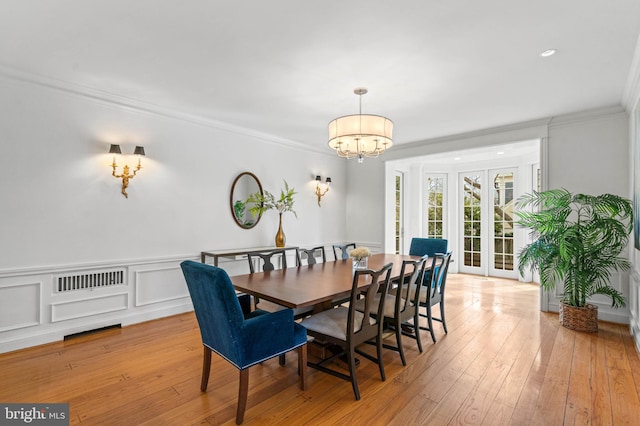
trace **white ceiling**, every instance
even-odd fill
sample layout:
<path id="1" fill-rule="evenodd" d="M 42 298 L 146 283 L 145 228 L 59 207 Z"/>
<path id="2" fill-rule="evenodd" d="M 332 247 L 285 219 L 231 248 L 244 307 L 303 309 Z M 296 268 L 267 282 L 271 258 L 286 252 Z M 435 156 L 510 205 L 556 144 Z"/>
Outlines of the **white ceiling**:
<path id="1" fill-rule="evenodd" d="M 242 1 L 196 0 L 0 0 L 0 73 L 52 82 L 116 96 L 160 108 L 241 127 L 312 146 L 326 147 L 328 121 L 338 116 L 357 113 L 359 102 L 352 89 L 365 85 L 370 91 L 363 98 L 363 112 L 389 116 L 395 123 L 394 142 L 398 144 L 547 117 L 621 103 L 640 30 L 640 0 L 481 0 L 406 0 L 402 1 L 348 0 L 303 1 L 299 0 Z M 539 53 L 553 47 L 559 52 L 550 58 L 540 58 Z"/>

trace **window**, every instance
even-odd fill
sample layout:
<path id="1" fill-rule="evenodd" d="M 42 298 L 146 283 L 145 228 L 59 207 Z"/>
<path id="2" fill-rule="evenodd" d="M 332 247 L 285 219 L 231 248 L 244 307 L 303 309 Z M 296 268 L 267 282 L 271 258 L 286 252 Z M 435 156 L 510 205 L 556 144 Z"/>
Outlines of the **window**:
<path id="1" fill-rule="evenodd" d="M 444 238 L 444 206 L 446 202 L 444 192 L 445 178 L 441 176 L 427 176 L 425 183 L 426 191 L 425 198 L 426 202 L 425 213 L 425 229 L 423 233 L 426 238 Z"/>
<path id="2" fill-rule="evenodd" d="M 468 174 L 463 177 L 463 187 L 464 197 L 463 201 L 464 205 L 463 210 L 464 216 L 463 237 L 464 241 L 463 254 L 463 262 L 465 266 L 476 267 L 481 267 L 481 218 L 482 180 L 480 174 Z"/>
<path id="3" fill-rule="evenodd" d="M 514 207 L 513 198 L 514 172 L 503 172 L 494 174 L 493 214 L 494 218 L 493 228 L 494 232 L 494 263 L 493 267 L 497 270 L 513 271 L 514 267 Z"/>

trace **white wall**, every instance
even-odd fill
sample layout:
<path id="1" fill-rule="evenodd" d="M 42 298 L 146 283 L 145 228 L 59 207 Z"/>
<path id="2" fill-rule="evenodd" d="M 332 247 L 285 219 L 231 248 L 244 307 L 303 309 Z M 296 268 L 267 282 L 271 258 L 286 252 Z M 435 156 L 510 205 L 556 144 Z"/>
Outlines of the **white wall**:
<path id="1" fill-rule="evenodd" d="M 549 188 L 565 188 L 570 191 L 591 194 L 611 193 L 629 198 L 632 196 L 629 177 L 631 173 L 628 159 L 629 143 L 628 126 L 629 116 L 624 112 L 618 112 L 617 108 L 553 119 L 549 126 L 548 153 L 548 175 Z M 629 307 L 612 310 L 610 299 L 602 296 L 596 296 L 590 301 L 598 306 L 600 319 L 621 323 L 629 323 Z M 623 293 L 628 302 L 630 297 L 630 272 L 612 274 L 611 285 Z M 556 287 L 556 294 L 549 299 L 549 310 L 558 311 L 560 289 Z"/>
<path id="2" fill-rule="evenodd" d="M 346 164 L 330 152 L 314 152 L 293 144 L 222 128 L 211 122 L 149 111 L 86 94 L 0 77 L 0 132 L 2 152 L 0 162 L 0 352 L 58 339 L 67 334 L 118 322 L 125 324 L 191 309 L 178 265 L 182 259 L 199 257 L 200 250 L 266 246 L 273 245 L 279 219 L 275 211 L 267 212 L 256 227 L 246 231 L 235 224 L 230 212 L 229 193 L 234 177 L 246 170 L 258 175 L 264 188 L 278 194 L 285 179 L 297 192 L 295 206 L 299 218 L 287 213 L 282 220 L 288 244 L 306 246 L 345 240 Z M 61 315 L 62 309 L 72 306 L 69 296 L 56 294 L 52 287 L 56 276 L 71 271 L 89 271 L 121 266 L 126 269 L 127 282 L 117 290 L 82 290 L 75 295 L 84 305 L 85 314 Z M 120 192 L 120 181 L 111 176 L 111 156 L 107 152 L 111 143 L 121 144 L 123 153 L 132 153 L 135 145 L 144 145 L 146 152 L 142 169 L 130 183 L 128 200 Z M 317 173 L 334 181 L 320 208 L 316 202 L 313 179 Z M 86 305 L 114 302 L 110 309 L 87 311 Z M 235 271 L 241 270 L 227 263 Z"/>
<path id="3" fill-rule="evenodd" d="M 2 152 L 0 159 L 0 197 L 2 204 L 0 227 L 3 243 L 0 249 L 0 270 L 48 265 L 59 265 L 195 254 L 202 249 L 264 245 L 271 244 L 277 228 L 277 214 L 269 211 L 254 230 L 244 230 L 234 224 L 229 207 L 229 191 L 236 174 L 250 170 L 260 178 L 265 189 L 278 193 L 285 178 L 298 192 L 295 204 L 299 219 L 291 215 L 284 217 L 285 232 L 290 242 L 311 243 L 341 239 L 344 232 L 345 165 L 329 152 L 325 155 L 290 148 L 267 141 L 170 118 L 129 109 L 16 81 L 0 80 Z M 120 181 L 111 176 L 109 143 L 121 143 L 124 153 L 131 153 L 135 145 L 144 145 L 147 157 L 143 159 L 143 169 L 130 183 L 128 200 L 120 194 Z M 311 182 L 316 173 L 333 177 L 332 187 L 320 209 L 316 203 Z"/>
<path id="4" fill-rule="evenodd" d="M 573 192 L 582 192 L 592 194 L 611 193 L 630 198 L 631 192 L 629 176 L 630 172 L 628 160 L 628 115 L 618 109 L 593 112 L 593 114 L 561 117 L 552 120 L 549 127 L 547 176 L 550 188 L 564 188 Z"/>
<path id="5" fill-rule="evenodd" d="M 359 242 L 368 246 L 373 249 L 381 249 L 384 235 L 384 211 L 385 179 L 383 157 L 377 158 L 366 158 L 363 163 L 357 163 L 357 160 L 347 160 L 348 170 L 347 174 L 348 186 L 348 196 L 346 202 L 346 215 L 347 219 L 346 240 Z"/>

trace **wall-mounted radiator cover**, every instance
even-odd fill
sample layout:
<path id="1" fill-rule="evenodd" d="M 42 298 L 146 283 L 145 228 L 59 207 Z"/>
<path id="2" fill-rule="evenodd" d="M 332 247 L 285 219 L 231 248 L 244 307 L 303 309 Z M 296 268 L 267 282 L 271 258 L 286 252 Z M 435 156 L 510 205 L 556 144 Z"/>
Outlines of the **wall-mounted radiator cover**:
<path id="1" fill-rule="evenodd" d="M 108 287 L 125 284 L 125 268 L 116 269 L 60 275 L 55 277 L 55 292 L 64 292 L 89 289 Z"/>

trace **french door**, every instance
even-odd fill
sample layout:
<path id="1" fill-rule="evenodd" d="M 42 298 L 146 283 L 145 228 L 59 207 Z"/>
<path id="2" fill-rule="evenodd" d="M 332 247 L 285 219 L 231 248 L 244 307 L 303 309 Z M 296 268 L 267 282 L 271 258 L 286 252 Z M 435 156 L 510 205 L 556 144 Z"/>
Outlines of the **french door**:
<path id="1" fill-rule="evenodd" d="M 396 171 L 394 176 L 395 200 L 395 227 L 394 231 L 395 243 L 395 254 L 402 254 L 404 245 L 404 221 L 403 217 L 404 211 L 403 207 L 404 181 L 404 175 L 401 171 Z"/>
<path id="2" fill-rule="evenodd" d="M 486 231 L 483 226 L 486 221 L 483 212 L 487 209 L 483 207 L 486 203 L 483 194 L 483 190 L 486 172 L 482 171 L 476 172 L 466 172 L 460 174 L 459 187 L 462 200 L 460 204 L 462 208 L 460 226 L 460 234 L 462 238 L 462 253 L 461 264 L 459 268 L 460 272 L 463 272 L 484 275 L 486 259 L 483 259 L 484 250 L 482 246 L 486 246 Z"/>
<path id="3" fill-rule="evenodd" d="M 490 190 L 492 195 L 489 200 L 491 213 L 489 224 L 489 234 L 492 240 L 489 244 L 489 275 L 510 278 L 517 278 L 515 245 L 514 220 L 514 197 L 516 174 L 516 169 L 503 169 L 499 170 L 490 170 L 489 175 L 491 186 Z"/>
<path id="4" fill-rule="evenodd" d="M 515 253 L 513 204 L 516 197 L 514 193 L 516 185 L 516 169 L 496 169 L 465 172 L 459 174 L 460 202 L 461 209 L 460 216 L 460 230 L 462 254 L 459 270 L 468 273 L 513 278 L 517 278 L 517 269 L 515 265 Z"/>

